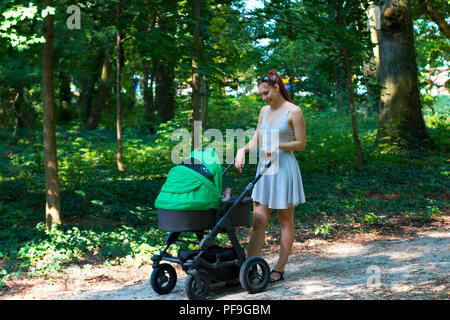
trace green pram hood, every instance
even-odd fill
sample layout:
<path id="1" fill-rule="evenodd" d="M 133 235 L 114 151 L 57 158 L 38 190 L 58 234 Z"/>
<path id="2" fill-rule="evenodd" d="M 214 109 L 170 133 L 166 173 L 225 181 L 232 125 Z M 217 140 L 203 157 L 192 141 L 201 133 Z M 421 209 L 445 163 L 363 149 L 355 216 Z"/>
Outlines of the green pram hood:
<path id="1" fill-rule="evenodd" d="M 220 202 L 222 190 L 222 170 L 221 161 L 213 149 L 207 148 L 197 148 L 191 154 L 183 163 L 174 167 L 169 171 L 167 179 L 163 186 L 155 202 L 155 207 L 159 209 L 174 210 L 203 210 L 218 209 Z"/>

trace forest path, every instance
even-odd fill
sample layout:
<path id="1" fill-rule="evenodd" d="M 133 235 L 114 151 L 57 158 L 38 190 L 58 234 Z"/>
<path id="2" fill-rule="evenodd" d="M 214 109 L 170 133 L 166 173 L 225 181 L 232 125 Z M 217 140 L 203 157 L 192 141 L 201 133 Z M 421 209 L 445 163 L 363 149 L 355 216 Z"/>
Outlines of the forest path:
<path id="1" fill-rule="evenodd" d="M 305 239 L 295 242 L 291 257 L 285 271 L 285 281 L 269 285 L 265 291 L 257 294 L 248 294 L 241 286 L 229 287 L 212 287 L 208 300 L 244 300 L 327 299 L 450 299 L 450 217 L 445 215 L 422 227 L 405 226 L 401 229 L 386 233 L 349 233 L 333 240 L 313 239 Z M 186 275 L 178 268 L 178 280 L 175 289 L 169 294 L 161 296 L 155 293 L 149 283 L 152 268 L 149 264 L 140 267 L 110 266 L 83 268 L 74 265 L 68 268 L 64 273 L 50 277 L 28 281 L 18 279 L 6 284 L 10 287 L 0 299 L 30 299 L 133 300 L 180 300 L 187 299 L 184 293 L 183 285 Z M 264 256 L 271 267 L 276 263 L 278 247 L 276 243 L 277 231 L 272 236 L 273 243 L 264 251 Z"/>

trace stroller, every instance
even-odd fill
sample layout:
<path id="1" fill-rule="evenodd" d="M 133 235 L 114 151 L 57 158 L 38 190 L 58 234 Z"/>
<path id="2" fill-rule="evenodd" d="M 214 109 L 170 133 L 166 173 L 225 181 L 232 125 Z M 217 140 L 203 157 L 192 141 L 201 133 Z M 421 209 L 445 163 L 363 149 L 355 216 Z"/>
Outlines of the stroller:
<path id="1" fill-rule="evenodd" d="M 240 226 L 249 227 L 249 219 L 252 206 L 252 199 L 246 196 L 272 163 L 273 159 L 269 161 L 262 170 L 238 197 L 232 197 L 228 200 L 222 202 L 222 179 L 234 164 L 232 163 L 222 172 L 220 160 L 212 149 L 206 148 L 198 148 L 193 151 L 190 158 L 186 159 L 183 163 L 172 168 L 155 202 L 158 216 L 158 229 L 169 232 L 165 240 L 165 247 L 161 252 L 152 256 L 153 268 L 150 280 L 151 286 L 155 292 L 162 295 L 170 293 L 176 285 L 177 277 L 174 267 L 170 264 L 160 262 L 165 261 L 179 264 L 187 275 L 184 285 L 184 290 L 187 297 L 192 300 L 198 300 L 205 299 L 208 295 L 212 284 L 231 284 L 239 281 L 243 288 L 250 293 L 255 293 L 264 291 L 269 281 L 270 270 L 266 261 L 260 257 L 252 257 L 247 259 L 243 248 L 241 247 L 234 228 Z M 179 250 L 177 256 L 173 256 L 167 252 L 170 246 L 178 240 L 182 232 L 191 232 L 195 233 L 199 242 L 199 250 Z M 219 233 L 226 233 L 231 243 L 231 247 L 221 247 L 213 244 Z M 205 230 L 211 230 L 206 235 Z"/>

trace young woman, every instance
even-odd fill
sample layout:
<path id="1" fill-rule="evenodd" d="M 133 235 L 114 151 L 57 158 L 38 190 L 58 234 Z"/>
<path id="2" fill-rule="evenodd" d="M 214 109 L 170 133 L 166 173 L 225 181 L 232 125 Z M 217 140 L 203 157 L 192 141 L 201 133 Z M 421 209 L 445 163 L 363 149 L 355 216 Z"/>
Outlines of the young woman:
<path id="1" fill-rule="evenodd" d="M 264 158 L 271 157 L 276 154 L 277 167 L 269 174 L 270 168 L 256 184 L 253 190 L 252 197 L 254 202 L 252 228 L 248 249 L 248 257 L 260 255 L 265 242 L 265 230 L 268 224 L 272 210 L 276 209 L 278 218 L 281 228 L 280 251 L 278 262 L 271 273 L 270 282 L 276 282 L 284 279 L 284 269 L 289 257 L 294 239 L 294 208 L 305 201 L 300 170 L 293 151 L 301 151 L 305 149 L 306 143 L 305 125 L 302 110 L 294 104 L 280 76 L 276 70 L 272 70 L 258 80 L 258 91 L 264 101 L 268 104 L 261 109 L 256 131 L 252 139 L 242 148 L 238 150 L 235 161 L 236 168 L 241 172 L 245 162 L 245 154 L 250 151 L 257 150 L 260 146 L 264 152 L 259 161 L 257 175 L 264 166 Z"/>

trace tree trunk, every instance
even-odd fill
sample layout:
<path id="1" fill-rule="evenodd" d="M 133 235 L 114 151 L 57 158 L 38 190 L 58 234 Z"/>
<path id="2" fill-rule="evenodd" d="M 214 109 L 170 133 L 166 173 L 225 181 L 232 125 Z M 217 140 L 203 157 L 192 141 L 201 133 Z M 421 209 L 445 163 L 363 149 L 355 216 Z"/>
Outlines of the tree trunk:
<path id="1" fill-rule="evenodd" d="M 289 89 L 289 93 L 293 101 L 295 93 L 294 88 L 294 77 L 289 67 L 290 66 L 286 66 L 286 72 L 289 82 L 290 87 Z M 290 42 L 293 42 L 293 30 L 292 26 L 289 26 L 288 29 L 288 38 Z"/>
<path id="2" fill-rule="evenodd" d="M 381 11 L 381 28 L 378 33 L 379 37 L 380 63 L 379 73 L 381 90 L 380 112 L 377 136 L 377 145 L 394 142 L 398 142 L 409 149 L 415 148 L 419 145 L 432 143 L 427 134 L 421 110 L 417 76 L 417 69 L 412 24 L 410 12 L 410 2 L 406 0 L 384 1 Z"/>
<path id="3" fill-rule="evenodd" d="M 346 77 L 347 91 L 349 96 L 350 108 L 351 110 L 352 128 L 353 137 L 358 168 L 362 168 L 363 165 L 361 148 L 360 143 L 358 132 L 356 114 L 354 94 L 352 79 L 352 74 L 347 52 L 345 46 L 342 46 L 342 50 L 346 72 Z"/>
<path id="4" fill-rule="evenodd" d="M 58 178 L 57 151 L 55 129 L 55 106 L 54 83 L 53 56 L 54 22 L 54 16 L 49 14 L 44 18 L 43 27 L 43 33 L 46 41 L 43 45 L 42 54 L 42 76 L 43 98 L 43 122 L 44 144 L 45 177 L 46 181 L 46 205 L 45 216 L 46 228 L 50 228 L 53 223 L 61 224 L 60 213 L 60 195 Z M 43 2 L 43 6 L 52 6 L 53 1 L 47 0 Z"/>
<path id="5" fill-rule="evenodd" d="M 13 111 L 14 115 L 14 128 L 13 133 L 12 135 L 14 139 L 17 139 L 18 135 L 18 130 L 23 127 L 24 122 L 22 118 L 22 116 L 19 110 L 20 108 L 20 94 L 21 93 L 17 92 L 14 97 L 10 102 L 11 102 L 11 107 Z M 13 93 L 16 90 L 12 90 Z"/>
<path id="6" fill-rule="evenodd" d="M 379 56 L 378 33 L 380 26 L 380 10 L 379 6 L 375 6 L 373 1 L 369 2 L 370 6 L 366 8 L 367 20 L 367 29 L 370 33 L 371 42 L 374 46 L 372 50 L 372 57 L 365 61 L 363 66 L 364 74 L 364 80 L 367 90 L 366 99 L 367 109 L 371 111 L 375 111 L 379 108 L 380 102 L 379 81 Z"/>
<path id="7" fill-rule="evenodd" d="M 117 166 L 119 171 L 122 172 L 124 171 L 123 163 L 122 142 L 122 114 L 121 91 L 121 61 L 120 57 L 121 47 L 121 39 L 120 32 L 118 29 L 117 34 L 117 40 L 116 44 L 117 48 L 116 61 L 116 92 L 117 102 L 116 100 L 117 108 L 117 116 L 116 120 L 117 132 Z"/>
<path id="8" fill-rule="evenodd" d="M 364 66 L 364 70 L 365 76 L 370 76 L 375 74 L 378 79 L 379 62 L 380 64 L 379 53 L 379 48 L 378 33 L 380 28 L 381 20 L 380 22 L 381 17 L 380 10 L 379 6 L 374 5 L 373 1 L 370 2 L 371 6 L 365 10 L 366 11 L 368 22 L 367 27 L 369 31 L 372 44 L 374 44 L 373 51 L 372 50 L 373 56 L 369 62 Z"/>
<path id="9" fill-rule="evenodd" d="M 64 122 L 66 123 L 71 121 L 70 107 L 71 103 L 70 79 L 70 78 L 67 73 L 63 71 L 59 73 L 60 86 L 59 93 L 60 108 L 59 117 L 59 121 Z"/>
<path id="10" fill-rule="evenodd" d="M 156 64 L 156 77 L 155 104 L 157 112 L 162 121 L 166 122 L 174 118 L 175 104 L 174 79 L 175 78 L 173 62 L 166 57 L 163 61 L 158 61 Z"/>
<path id="11" fill-rule="evenodd" d="M 153 100 L 153 89 L 154 73 L 156 72 L 150 72 L 150 68 L 147 62 L 143 60 L 143 71 L 144 75 L 143 82 L 143 89 L 144 111 L 144 117 L 146 121 L 151 121 L 153 118 L 154 103 Z"/>
<path id="12" fill-rule="evenodd" d="M 204 127 L 206 127 L 207 123 L 208 107 L 208 86 L 206 81 L 206 77 L 203 75 L 200 80 L 200 93 L 199 91 L 200 97 L 200 118 Z"/>
<path id="13" fill-rule="evenodd" d="M 349 99 L 351 112 L 352 124 L 353 137 L 358 168 L 361 169 L 363 165 L 361 148 L 358 134 L 356 114 L 355 105 L 354 92 L 352 80 L 352 71 L 351 67 L 349 63 L 349 59 L 347 49 L 344 44 L 341 44 L 340 47 L 342 53 L 345 70 L 346 76 L 346 86 L 347 92 Z M 343 26 L 343 23 L 341 15 L 342 5 L 342 0 L 339 0 L 336 7 L 337 15 L 337 21 L 338 25 Z"/>
<path id="14" fill-rule="evenodd" d="M 204 122 L 207 111 L 207 91 L 205 75 L 200 72 L 201 48 L 201 0 L 194 0 L 194 18 L 195 22 L 194 29 L 193 47 L 192 70 L 192 96 L 191 105 L 193 113 L 192 116 L 192 150 L 200 146 L 200 135 L 195 133 L 199 130 L 193 128 L 196 127 L 196 122 L 202 126 L 205 124 Z"/>
<path id="15" fill-rule="evenodd" d="M 80 111 L 79 115 L 80 117 L 80 121 L 83 121 L 84 123 L 88 123 L 95 95 L 96 89 L 95 91 L 95 86 L 98 79 L 101 74 L 100 72 L 102 64 L 99 57 L 97 65 L 94 70 L 90 70 L 88 77 L 82 80 L 81 86 L 80 98 L 79 103 L 80 101 Z"/>
<path id="16" fill-rule="evenodd" d="M 109 78 L 111 70 L 111 64 L 109 55 L 108 50 L 106 50 L 102 67 L 101 80 L 100 84 L 94 104 L 91 106 L 91 110 L 90 115 L 88 121 L 88 126 L 91 130 L 97 128 L 100 122 L 102 110 L 105 106 L 107 102 L 110 88 L 110 83 Z"/>
<path id="17" fill-rule="evenodd" d="M 192 80 L 192 98 L 191 102 L 193 113 L 193 121 L 201 121 L 201 117 L 200 108 L 201 110 L 200 101 L 200 95 L 201 77 L 199 73 L 199 64 L 200 48 L 201 24 L 200 20 L 201 12 L 201 0 L 194 0 L 194 19 L 195 19 L 193 43 L 194 55 L 192 59 L 192 73 L 193 71 Z"/>
<path id="18" fill-rule="evenodd" d="M 171 51 L 160 56 L 160 59 L 155 59 L 155 74 L 156 78 L 155 97 L 155 105 L 158 115 L 164 122 L 173 119 L 175 110 L 175 63 L 176 59 Z M 173 35 L 174 39 L 177 32 L 177 24 L 175 20 L 177 15 L 178 5 L 178 1 L 167 1 L 163 12 L 160 12 L 157 22 L 159 26 L 159 30 L 162 35 L 166 34 Z M 169 50 L 176 43 L 167 43 L 162 45 Z M 166 41 L 175 41 L 169 39 Z"/>

